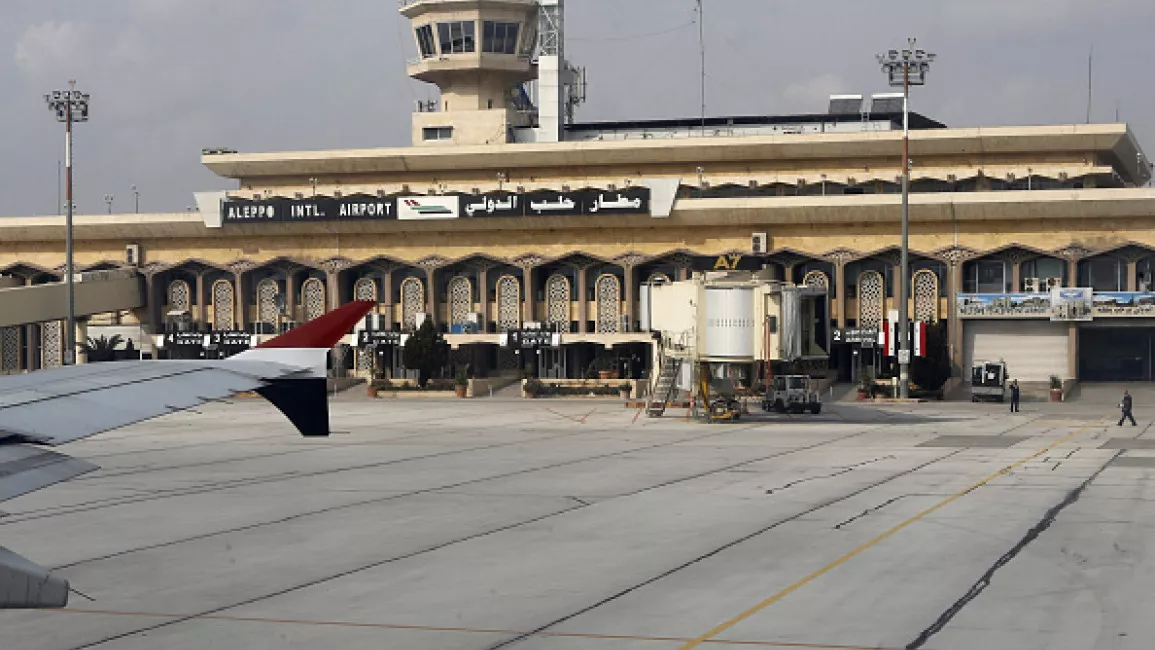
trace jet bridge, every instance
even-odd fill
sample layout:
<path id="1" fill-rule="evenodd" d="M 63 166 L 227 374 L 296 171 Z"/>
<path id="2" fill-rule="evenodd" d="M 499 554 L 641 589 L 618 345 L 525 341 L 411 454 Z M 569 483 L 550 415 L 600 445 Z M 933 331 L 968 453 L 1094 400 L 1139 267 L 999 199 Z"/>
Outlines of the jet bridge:
<path id="1" fill-rule="evenodd" d="M 121 269 L 80 273 L 74 276 L 75 306 L 75 316 L 82 317 L 98 314 L 139 308 L 145 305 L 146 299 L 143 278 L 135 269 Z M 0 277 L 0 328 L 62 320 L 67 318 L 67 283 L 59 282 L 26 286 L 5 286 L 7 278 Z"/>

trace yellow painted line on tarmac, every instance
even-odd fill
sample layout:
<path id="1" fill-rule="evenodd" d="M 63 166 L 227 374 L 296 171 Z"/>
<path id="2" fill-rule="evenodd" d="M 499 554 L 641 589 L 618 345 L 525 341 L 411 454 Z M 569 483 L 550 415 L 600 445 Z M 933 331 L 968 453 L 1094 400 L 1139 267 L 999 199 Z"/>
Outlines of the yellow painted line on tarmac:
<path id="1" fill-rule="evenodd" d="M 688 638 L 581 633 L 533 632 L 499 629 L 429 626 L 367 622 L 287 619 L 260 617 L 246 617 L 210 614 L 202 615 L 185 615 L 166 613 L 84 609 L 67 608 L 69 609 L 41 610 L 47 613 L 55 613 L 169 619 L 174 621 L 195 620 L 350 628 L 361 628 L 427 632 L 469 633 L 493 635 L 596 640 L 622 640 L 665 643 L 686 642 Z M 746 640 L 712 640 L 705 643 L 724 646 L 778 648 L 791 648 L 803 650 L 902 650 L 898 648 L 870 646 Z"/>
<path id="2" fill-rule="evenodd" d="M 1006 467 L 959 492 L 941 501 L 891 528 L 840 557 L 739 614 L 684 644 L 677 650 L 690 650 L 706 643 L 715 643 L 713 638 L 777 602 L 811 582 L 836 568 L 919 520 L 998 478 L 1080 435 L 1099 423 L 1104 418 L 1100 417 L 1061 439 Z"/>

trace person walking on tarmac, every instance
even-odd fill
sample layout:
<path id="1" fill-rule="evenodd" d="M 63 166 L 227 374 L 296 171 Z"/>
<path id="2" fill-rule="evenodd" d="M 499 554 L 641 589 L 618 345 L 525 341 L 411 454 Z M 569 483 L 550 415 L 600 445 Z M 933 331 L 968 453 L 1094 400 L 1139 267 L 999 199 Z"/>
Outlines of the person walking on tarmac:
<path id="1" fill-rule="evenodd" d="M 1020 394 L 1020 388 L 1016 379 L 1012 381 L 1010 388 L 1011 396 L 1011 407 L 1010 405 L 1011 412 L 1019 412 Z"/>
<path id="2" fill-rule="evenodd" d="M 1128 391 L 1125 390 L 1120 406 L 1122 413 L 1122 415 L 1117 425 L 1122 427 L 1124 420 L 1129 419 L 1133 427 L 1137 425 L 1132 414 L 1133 400 Z"/>

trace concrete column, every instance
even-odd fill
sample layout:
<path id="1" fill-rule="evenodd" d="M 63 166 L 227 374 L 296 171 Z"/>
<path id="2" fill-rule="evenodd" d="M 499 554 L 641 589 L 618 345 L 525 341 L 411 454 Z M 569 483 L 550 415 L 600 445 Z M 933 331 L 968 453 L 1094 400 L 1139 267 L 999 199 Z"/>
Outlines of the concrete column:
<path id="1" fill-rule="evenodd" d="M 535 275 L 535 267 L 525 265 L 522 269 L 524 299 L 523 304 L 523 322 L 535 321 L 535 285 L 534 281 Z"/>
<path id="2" fill-rule="evenodd" d="M 285 292 L 286 291 L 285 303 L 288 319 L 295 321 L 297 320 L 296 308 L 297 304 L 297 287 L 295 273 L 292 269 L 286 272 Z"/>
<path id="3" fill-rule="evenodd" d="M 961 291 L 962 269 L 962 262 L 947 265 L 948 281 L 948 332 L 949 350 L 953 377 L 965 377 L 963 365 L 965 357 L 963 347 L 963 324 L 958 316 L 958 296 Z"/>
<path id="4" fill-rule="evenodd" d="M 205 294 L 205 272 L 202 271 L 196 274 L 195 298 L 197 307 L 196 318 L 199 325 L 203 326 L 207 321 L 207 302 Z"/>
<path id="5" fill-rule="evenodd" d="M 1068 260 L 1068 266 L 1067 273 L 1068 277 L 1065 286 L 1071 288 L 1078 286 L 1078 260 L 1074 259 Z"/>
<path id="6" fill-rule="evenodd" d="M 632 265 L 623 265 L 623 276 L 625 307 L 625 314 L 627 318 L 627 327 L 625 331 L 629 332 L 633 332 L 635 319 L 637 315 L 636 302 L 636 267 Z"/>
<path id="7" fill-rule="evenodd" d="M 439 324 L 436 308 L 437 304 L 436 295 L 436 269 L 430 268 L 426 268 L 426 311 L 434 326 Z"/>
<path id="8" fill-rule="evenodd" d="M 247 301 L 245 297 L 242 272 L 234 272 L 234 296 L 236 305 L 234 317 L 234 326 L 239 330 L 245 330 L 247 323 L 246 313 Z"/>
<path id="9" fill-rule="evenodd" d="M 382 273 L 382 298 L 380 301 L 382 305 L 382 310 L 387 317 L 384 329 L 392 329 L 394 311 L 393 304 L 393 278 L 392 271 L 386 271 Z"/>
<path id="10" fill-rule="evenodd" d="M 588 289 L 588 267 L 576 268 L 577 282 L 579 333 L 588 333 L 589 312 Z"/>
<path id="11" fill-rule="evenodd" d="M 685 281 L 689 279 L 690 275 L 690 268 L 682 266 L 677 268 L 677 281 Z"/>
<path id="12" fill-rule="evenodd" d="M 159 283 L 156 282 L 155 275 L 151 274 L 145 276 L 145 282 L 146 304 L 145 308 L 146 314 L 146 323 L 154 334 L 159 334 L 163 332 L 164 320 L 161 312 L 161 308 L 164 301 L 160 293 Z"/>
<path id="13" fill-rule="evenodd" d="M 22 362 L 22 370 L 31 371 L 36 368 L 35 361 L 36 334 L 34 330 L 35 325 L 25 325 L 23 328 L 23 343 L 25 347 Z"/>
<path id="14" fill-rule="evenodd" d="M 835 283 L 837 318 L 838 328 L 847 328 L 847 299 L 846 272 L 845 263 L 835 263 Z"/>
<path id="15" fill-rule="evenodd" d="M 892 290 L 893 296 L 891 300 L 892 309 L 899 310 L 899 303 L 901 296 L 901 288 L 902 284 L 901 271 L 901 265 L 897 264 L 892 266 Z M 884 321 L 887 315 L 884 312 Z M 908 310 L 908 315 L 913 312 Z"/>
<path id="16" fill-rule="evenodd" d="M 77 348 L 75 351 L 75 359 L 76 364 L 84 364 L 88 363 L 87 353 L 82 345 L 88 341 L 88 322 L 86 318 L 79 318 L 74 323 L 74 339 L 77 344 Z M 64 326 L 67 326 L 65 322 Z"/>
<path id="17" fill-rule="evenodd" d="M 1126 290 L 1132 292 L 1137 291 L 1137 260 L 1127 261 Z"/>
<path id="18" fill-rule="evenodd" d="M 480 325 L 480 333 L 484 333 L 488 332 L 488 324 L 490 320 L 488 297 L 488 269 L 483 267 L 478 271 L 478 277 L 479 289 L 478 293 L 479 299 L 479 309 L 482 316 L 482 322 Z"/>
<path id="19" fill-rule="evenodd" d="M 1017 259 L 1011 262 L 1011 278 L 1012 292 L 1018 292 L 1022 290 L 1021 277 L 1021 272 L 1022 262 Z"/>
<path id="20" fill-rule="evenodd" d="M 341 298 L 339 294 L 340 285 L 339 284 L 339 272 L 331 271 L 326 271 L 326 293 L 328 306 L 328 310 L 334 310 L 340 305 Z"/>
<path id="21" fill-rule="evenodd" d="M 1076 379 L 1078 376 L 1078 355 L 1079 351 L 1078 334 L 1078 323 L 1071 321 L 1068 325 L 1068 361 L 1067 376 L 1063 379 Z"/>

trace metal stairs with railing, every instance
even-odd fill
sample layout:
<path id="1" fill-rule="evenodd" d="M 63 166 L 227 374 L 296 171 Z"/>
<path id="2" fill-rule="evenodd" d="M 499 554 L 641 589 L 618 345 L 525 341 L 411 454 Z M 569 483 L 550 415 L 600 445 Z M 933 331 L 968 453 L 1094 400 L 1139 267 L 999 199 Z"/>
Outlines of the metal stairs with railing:
<path id="1" fill-rule="evenodd" d="M 659 417 L 663 415 L 669 403 L 677 392 L 678 380 L 684 360 L 679 357 L 665 357 L 662 362 L 661 369 L 647 402 L 647 416 L 652 417 Z"/>

